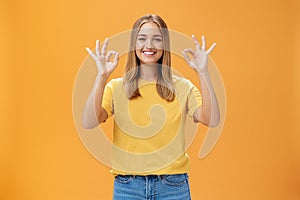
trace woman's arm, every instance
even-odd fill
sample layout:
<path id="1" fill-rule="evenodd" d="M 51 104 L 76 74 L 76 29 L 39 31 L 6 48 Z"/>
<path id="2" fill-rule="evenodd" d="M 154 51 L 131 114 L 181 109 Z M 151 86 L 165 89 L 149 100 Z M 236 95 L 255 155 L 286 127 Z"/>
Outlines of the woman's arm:
<path id="1" fill-rule="evenodd" d="M 202 48 L 194 35 L 192 36 L 196 46 L 196 52 L 188 48 L 183 51 L 183 55 L 188 63 L 197 73 L 201 84 L 202 104 L 194 113 L 193 117 L 195 122 L 200 122 L 209 127 L 214 127 L 218 125 L 220 121 L 220 115 L 218 103 L 210 77 L 207 67 L 208 60 L 208 56 L 214 48 L 216 44 L 215 43 L 206 51 L 206 43 L 205 38 L 206 37 L 202 36 Z M 190 53 L 192 57 L 191 60 L 186 53 Z"/>
<path id="2" fill-rule="evenodd" d="M 205 72 L 201 74 L 198 74 L 200 80 L 202 96 L 202 106 L 198 108 L 195 112 L 193 117 L 195 122 L 200 122 L 207 126 L 211 127 L 215 127 L 219 124 L 220 120 L 220 115 L 218 103 L 213 87 L 211 82 L 209 72 Z"/>
<path id="3" fill-rule="evenodd" d="M 106 120 L 108 116 L 107 112 L 102 108 L 102 102 L 104 90 L 107 79 L 104 75 L 98 75 L 95 81 L 94 85 L 86 102 L 82 117 L 82 126 L 87 129 L 90 129 L 95 127 Z"/>
<path id="4" fill-rule="evenodd" d="M 108 114 L 102 106 L 102 102 L 104 90 L 107 81 L 110 75 L 115 69 L 118 63 L 118 53 L 114 51 L 109 51 L 106 55 L 106 48 L 108 43 L 108 39 L 106 39 L 102 47 L 102 49 L 100 52 L 100 43 L 98 39 L 96 42 L 96 54 L 92 52 L 89 48 L 86 48 L 91 57 L 95 60 L 98 70 L 98 74 L 93 87 L 87 100 L 85 106 L 82 117 L 82 126 L 87 129 L 90 129 L 95 127 L 106 120 L 108 116 Z M 114 55 L 114 60 L 110 61 L 111 55 Z"/>

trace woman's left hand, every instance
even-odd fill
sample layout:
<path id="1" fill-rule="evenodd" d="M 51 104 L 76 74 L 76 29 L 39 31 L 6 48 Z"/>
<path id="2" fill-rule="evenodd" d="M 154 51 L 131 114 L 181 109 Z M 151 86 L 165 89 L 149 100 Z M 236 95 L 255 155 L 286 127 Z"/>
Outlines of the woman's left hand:
<path id="1" fill-rule="evenodd" d="M 195 51 L 190 48 L 186 48 L 182 53 L 186 60 L 189 65 L 190 66 L 198 73 L 206 72 L 207 70 L 208 56 L 212 51 L 216 45 L 214 42 L 208 50 L 206 50 L 206 44 L 205 37 L 203 36 L 201 37 L 202 41 L 202 45 L 201 47 L 198 41 L 194 35 L 192 35 L 192 37 L 194 41 L 196 47 L 196 51 Z M 191 54 L 191 59 L 188 55 L 188 53 Z"/>

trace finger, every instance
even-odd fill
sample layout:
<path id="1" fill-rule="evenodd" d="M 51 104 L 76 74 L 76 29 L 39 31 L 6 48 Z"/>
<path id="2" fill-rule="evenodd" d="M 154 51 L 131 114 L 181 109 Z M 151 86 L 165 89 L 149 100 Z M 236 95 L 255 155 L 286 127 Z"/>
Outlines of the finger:
<path id="1" fill-rule="evenodd" d="M 102 46 L 102 48 L 101 55 L 105 55 L 106 50 L 108 42 L 108 38 L 106 38 Z"/>
<path id="2" fill-rule="evenodd" d="M 216 45 L 216 43 L 213 43 L 211 46 L 206 52 L 209 54 L 212 52 Z"/>
<path id="3" fill-rule="evenodd" d="M 116 52 L 114 59 L 114 63 L 116 64 L 118 62 L 119 58 L 119 52 Z"/>
<path id="4" fill-rule="evenodd" d="M 119 60 L 119 52 L 116 52 L 114 60 L 114 62 L 118 62 Z"/>
<path id="5" fill-rule="evenodd" d="M 87 47 L 86 46 L 86 50 L 93 59 L 96 60 L 97 57 L 96 56 L 93 52 L 94 51 L 92 51 Z"/>
<path id="6" fill-rule="evenodd" d="M 192 37 L 196 46 L 196 50 L 199 51 L 201 50 L 200 44 L 199 43 L 195 36 L 196 35 L 192 35 Z"/>
<path id="7" fill-rule="evenodd" d="M 206 47 L 206 43 L 205 36 L 203 34 L 201 38 L 202 40 L 202 50 L 204 50 L 205 52 Z"/>
<path id="8" fill-rule="evenodd" d="M 190 59 L 187 53 L 188 53 L 188 49 L 184 49 L 186 50 L 182 51 L 182 53 L 185 59 L 188 63 L 190 63 Z"/>
<path id="9" fill-rule="evenodd" d="M 98 40 L 96 40 L 96 55 L 99 56 L 100 56 L 100 41 Z"/>
<path id="10" fill-rule="evenodd" d="M 105 57 L 105 59 L 108 63 L 112 55 L 116 55 L 118 53 L 112 50 L 111 50 L 109 51 L 108 52 Z"/>
<path id="11" fill-rule="evenodd" d="M 193 57 L 195 53 L 195 51 L 194 50 L 190 48 L 186 48 L 184 51 L 190 53 Z"/>

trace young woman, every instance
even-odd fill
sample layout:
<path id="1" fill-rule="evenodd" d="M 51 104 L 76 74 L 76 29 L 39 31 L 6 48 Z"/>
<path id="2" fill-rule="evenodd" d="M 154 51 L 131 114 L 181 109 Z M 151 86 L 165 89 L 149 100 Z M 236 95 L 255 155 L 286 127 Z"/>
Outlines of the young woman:
<path id="1" fill-rule="evenodd" d="M 112 172 L 115 176 L 113 199 L 118 200 L 140 200 L 144 199 L 169 200 L 187 200 L 191 198 L 188 179 L 189 157 L 185 152 L 184 135 L 184 126 L 186 115 L 190 115 L 196 122 L 200 122 L 209 127 L 217 126 L 219 122 L 219 109 L 217 101 L 207 68 L 208 56 L 215 46 L 215 42 L 207 51 L 204 36 L 202 36 L 202 47 L 193 35 L 196 51 L 189 48 L 184 50 L 183 54 L 187 62 L 195 71 L 198 75 L 201 86 L 201 92 L 187 79 L 172 75 L 171 68 L 169 33 L 166 23 L 158 15 L 145 15 L 136 21 L 132 28 L 130 46 L 124 76 L 110 81 L 106 84 L 111 74 L 115 69 L 118 63 L 118 52 L 112 51 L 106 52 L 108 40 L 104 41 L 101 49 L 98 39 L 96 43 L 96 54 L 87 48 L 88 53 L 92 56 L 97 65 L 98 73 L 94 86 L 87 100 L 82 119 L 83 128 L 93 128 L 106 121 L 107 117 L 114 116 L 113 142 L 115 146 L 112 161 Z"/>

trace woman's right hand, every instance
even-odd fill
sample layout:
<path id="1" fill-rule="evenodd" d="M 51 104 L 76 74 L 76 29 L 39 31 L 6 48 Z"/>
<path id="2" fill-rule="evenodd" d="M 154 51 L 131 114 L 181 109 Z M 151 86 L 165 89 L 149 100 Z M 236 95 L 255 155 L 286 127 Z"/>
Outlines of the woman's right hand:
<path id="1" fill-rule="evenodd" d="M 98 39 L 96 42 L 96 54 L 91 50 L 87 47 L 86 49 L 90 56 L 95 60 L 97 67 L 98 71 L 98 75 L 102 75 L 104 74 L 108 76 L 114 71 L 118 63 L 119 57 L 119 53 L 111 50 L 106 53 L 107 43 L 108 45 L 108 40 L 107 37 L 102 45 L 102 49 L 100 51 L 100 43 Z M 112 55 L 114 55 L 114 57 L 113 61 L 110 61 Z"/>

